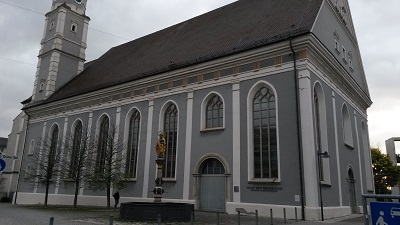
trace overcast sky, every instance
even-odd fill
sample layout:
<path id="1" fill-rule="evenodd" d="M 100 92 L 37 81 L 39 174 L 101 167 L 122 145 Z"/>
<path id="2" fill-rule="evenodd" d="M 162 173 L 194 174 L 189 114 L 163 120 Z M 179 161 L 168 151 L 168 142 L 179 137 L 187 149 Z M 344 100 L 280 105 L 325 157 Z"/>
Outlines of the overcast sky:
<path id="1" fill-rule="evenodd" d="M 368 111 L 370 141 L 372 146 L 376 146 L 384 149 L 384 141 L 389 138 L 400 136 L 400 71 L 400 0 L 350 0 L 350 6 L 356 31 L 373 105 Z M 21 106 L 20 102 L 31 96 L 36 69 L 37 57 L 40 47 L 40 41 L 42 37 L 45 18 L 44 14 L 50 10 L 52 0 L 0 0 L 0 116 L 0 137 L 7 137 L 12 127 L 12 121 L 20 112 Z M 90 18 L 86 57 L 88 61 L 98 58 L 110 48 L 188 19 L 234 1 L 228 0 L 89 0 L 86 13 Z"/>

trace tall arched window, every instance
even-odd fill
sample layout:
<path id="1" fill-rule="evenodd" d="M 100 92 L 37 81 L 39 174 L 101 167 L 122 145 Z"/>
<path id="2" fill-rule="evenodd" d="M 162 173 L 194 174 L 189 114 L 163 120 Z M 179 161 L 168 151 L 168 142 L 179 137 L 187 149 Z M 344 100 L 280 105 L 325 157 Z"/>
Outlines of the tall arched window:
<path id="1" fill-rule="evenodd" d="M 175 178 L 176 159 L 177 139 L 178 112 L 177 108 L 174 104 L 170 104 L 166 110 L 164 116 L 164 130 L 166 137 L 167 144 L 166 147 L 165 158 L 165 162 L 164 177 L 167 178 Z"/>
<path id="2" fill-rule="evenodd" d="M 342 108 L 342 118 L 343 132 L 344 144 L 352 148 L 353 146 L 352 128 L 351 123 L 350 115 L 347 107 L 345 103 Z"/>
<path id="3" fill-rule="evenodd" d="M 258 90 L 254 96 L 252 104 L 253 114 L 253 130 L 254 162 L 254 178 L 278 178 L 278 165 L 277 142 L 276 110 L 276 106 L 275 97 L 272 91 L 269 88 L 263 87 Z"/>
<path id="4" fill-rule="evenodd" d="M 218 95 L 213 95 L 209 100 L 207 103 L 206 108 L 206 128 L 212 128 L 223 127 L 223 103 L 221 99 Z"/>
<path id="5" fill-rule="evenodd" d="M 34 153 L 35 145 L 35 141 L 33 140 L 32 139 L 29 146 L 28 155 L 33 155 Z"/>
<path id="6" fill-rule="evenodd" d="M 368 135 L 368 131 L 365 123 L 363 120 L 361 124 L 362 130 L 362 136 L 361 134 L 362 140 L 362 145 L 361 151 L 362 151 L 364 155 L 364 159 L 366 171 L 366 178 L 367 186 L 367 190 L 373 190 L 373 178 L 371 154 L 369 143 Z"/>
<path id="7" fill-rule="evenodd" d="M 59 130 L 58 125 L 55 125 L 52 131 L 51 136 L 50 143 L 49 156 L 48 160 L 53 164 L 55 163 L 57 155 L 58 141 Z"/>
<path id="8" fill-rule="evenodd" d="M 105 168 L 105 163 L 107 150 L 110 146 L 109 145 L 109 119 L 106 115 L 101 121 L 100 125 L 99 134 L 98 144 L 96 160 L 95 173 L 103 173 Z"/>
<path id="9" fill-rule="evenodd" d="M 79 157 L 83 150 L 82 147 L 82 128 L 82 122 L 78 120 L 73 131 L 72 150 L 71 148 L 70 162 L 68 178 L 73 178 L 76 176 L 80 165 L 78 165 L 80 160 Z"/>
<path id="10" fill-rule="evenodd" d="M 129 178 L 136 178 L 137 162 L 137 158 L 139 141 L 140 119 L 140 114 L 138 110 L 135 110 L 132 114 L 130 118 L 129 127 L 128 148 L 126 159 L 126 165 L 125 172 L 128 174 Z"/>
<path id="11" fill-rule="evenodd" d="M 319 173 L 320 181 L 325 183 L 330 184 L 330 169 L 329 158 L 320 156 L 325 152 L 329 152 L 327 136 L 326 108 L 324 93 L 321 84 L 317 81 L 314 88 L 314 119 L 315 141 L 315 148 L 318 161 L 319 165 Z"/>

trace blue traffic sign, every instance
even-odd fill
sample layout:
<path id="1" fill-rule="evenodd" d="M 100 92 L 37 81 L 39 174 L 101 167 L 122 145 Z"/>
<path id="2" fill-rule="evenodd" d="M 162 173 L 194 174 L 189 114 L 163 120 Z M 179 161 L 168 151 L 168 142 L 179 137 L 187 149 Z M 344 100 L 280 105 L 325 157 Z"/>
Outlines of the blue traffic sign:
<path id="1" fill-rule="evenodd" d="M 6 162 L 2 159 L 0 159 L 0 172 L 4 170 L 6 166 Z"/>
<path id="2" fill-rule="evenodd" d="M 371 220 L 373 225 L 396 225 L 400 224 L 400 203 L 384 202 L 372 202 L 370 203 L 371 213 Z"/>

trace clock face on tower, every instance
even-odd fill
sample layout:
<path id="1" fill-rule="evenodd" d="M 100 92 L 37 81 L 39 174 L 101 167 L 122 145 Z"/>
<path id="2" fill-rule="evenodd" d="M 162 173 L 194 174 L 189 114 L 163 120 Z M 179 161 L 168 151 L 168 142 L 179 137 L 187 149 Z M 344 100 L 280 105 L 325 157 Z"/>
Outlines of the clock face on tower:
<path id="1" fill-rule="evenodd" d="M 76 0 L 74 1 L 78 4 L 82 4 L 83 0 Z"/>

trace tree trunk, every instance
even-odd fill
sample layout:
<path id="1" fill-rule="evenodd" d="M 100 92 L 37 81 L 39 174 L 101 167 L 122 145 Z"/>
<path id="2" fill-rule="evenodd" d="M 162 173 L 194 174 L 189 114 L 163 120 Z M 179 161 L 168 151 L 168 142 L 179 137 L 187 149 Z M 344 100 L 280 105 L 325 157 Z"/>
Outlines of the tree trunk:
<path id="1" fill-rule="evenodd" d="M 79 190 L 80 184 L 79 179 L 79 175 L 76 179 L 75 185 L 75 189 L 74 202 L 74 208 L 77 208 L 77 202 Z"/>
<path id="2" fill-rule="evenodd" d="M 110 197 L 111 193 L 110 192 L 110 185 L 107 185 L 107 208 L 110 209 Z"/>
<path id="3" fill-rule="evenodd" d="M 50 181 L 48 180 L 46 180 L 46 188 L 45 197 L 44 206 L 47 206 L 48 204 L 48 195 L 49 191 Z"/>

